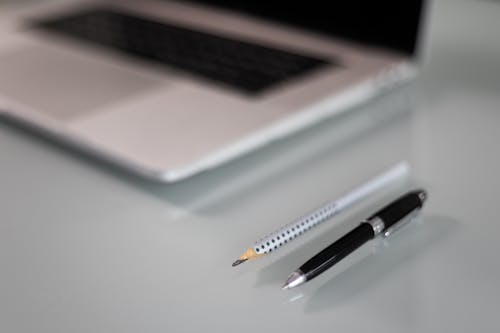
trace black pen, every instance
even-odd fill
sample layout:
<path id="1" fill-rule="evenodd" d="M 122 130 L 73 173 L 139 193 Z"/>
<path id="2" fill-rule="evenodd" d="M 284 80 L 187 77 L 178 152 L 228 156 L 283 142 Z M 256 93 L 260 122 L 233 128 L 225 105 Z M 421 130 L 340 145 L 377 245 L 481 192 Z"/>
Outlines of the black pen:
<path id="1" fill-rule="evenodd" d="M 310 259 L 288 277 L 282 289 L 287 289 L 295 287 L 312 279 L 328 269 L 348 255 L 369 240 L 381 234 L 388 236 L 394 231 L 408 221 L 411 216 L 421 208 L 427 197 L 426 191 L 422 190 L 416 190 L 407 193 L 383 208 L 364 221 L 357 227 L 327 247 Z"/>

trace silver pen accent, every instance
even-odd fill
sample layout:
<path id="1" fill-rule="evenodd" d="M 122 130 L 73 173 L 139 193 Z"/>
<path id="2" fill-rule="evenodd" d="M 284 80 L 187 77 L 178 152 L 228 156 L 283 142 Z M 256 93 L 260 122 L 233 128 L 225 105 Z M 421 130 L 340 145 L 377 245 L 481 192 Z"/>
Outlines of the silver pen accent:
<path id="1" fill-rule="evenodd" d="M 285 283 L 282 287 L 282 290 L 284 290 L 298 286 L 306 282 L 306 277 L 300 269 L 299 269 L 290 274 Z"/>

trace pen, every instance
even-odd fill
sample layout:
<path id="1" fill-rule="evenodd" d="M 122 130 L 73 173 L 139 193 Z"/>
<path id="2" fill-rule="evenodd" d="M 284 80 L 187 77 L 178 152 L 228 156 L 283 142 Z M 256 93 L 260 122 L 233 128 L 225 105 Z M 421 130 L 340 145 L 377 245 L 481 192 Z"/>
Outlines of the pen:
<path id="1" fill-rule="evenodd" d="M 281 247 L 316 226 L 332 217 L 352 205 L 393 182 L 402 178 L 408 174 L 409 167 L 407 162 L 401 162 L 359 187 L 353 190 L 337 200 L 326 204 L 306 215 L 286 225 L 257 241 L 250 247 L 231 265 L 234 267 L 248 260 L 259 258 Z"/>
<path id="2" fill-rule="evenodd" d="M 285 289 L 293 288 L 314 278 L 334 265 L 366 242 L 382 233 L 386 238 L 404 224 L 409 221 L 411 216 L 421 208 L 427 197 L 426 191 L 422 190 L 416 190 L 407 193 L 383 208 L 364 221 L 358 226 L 311 258 L 298 269 L 290 274 L 282 288 Z"/>

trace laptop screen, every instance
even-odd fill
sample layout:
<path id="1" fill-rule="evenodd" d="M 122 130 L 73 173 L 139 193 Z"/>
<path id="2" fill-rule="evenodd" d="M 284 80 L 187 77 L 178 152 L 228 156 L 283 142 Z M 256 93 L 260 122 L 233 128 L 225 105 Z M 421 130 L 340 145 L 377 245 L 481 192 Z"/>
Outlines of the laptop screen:
<path id="1" fill-rule="evenodd" d="M 252 15 L 274 20 L 326 34 L 376 46 L 388 48 L 405 54 L 412 55 L 416 54 L 416 47 L 424 0 L 412 0 L 352 1 L 345 0 L 341 1 L 330 1 L 310 0 L 306 2 L 302 1 L 281 1 L 277 0 L 263 2 L 248 0 L 192 0 L 201 3 L 222 7 Z"/>

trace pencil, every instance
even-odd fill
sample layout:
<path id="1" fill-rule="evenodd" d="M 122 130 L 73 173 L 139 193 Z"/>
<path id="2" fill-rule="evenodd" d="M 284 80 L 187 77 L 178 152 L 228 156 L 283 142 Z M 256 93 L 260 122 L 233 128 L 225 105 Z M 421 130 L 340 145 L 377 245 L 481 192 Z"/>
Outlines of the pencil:
<path id="1" fill-rule="evenodd" d="M 311 229 L 316 226 L 326 221 L 364 198 L 390 184 L 405 177 L 409 171 L 409 166 L 407 162 L 401 162 L 357 188 L 349 192 L 335 201 L 331 201 L 294 221 L 280 228 L 257 241 L 244 252 L 232 265 L 234 267 L 244 262 L 262 257 L 282 247 Z"/>

